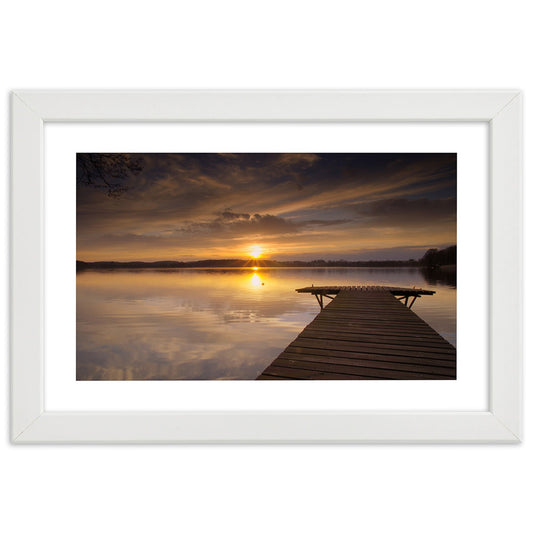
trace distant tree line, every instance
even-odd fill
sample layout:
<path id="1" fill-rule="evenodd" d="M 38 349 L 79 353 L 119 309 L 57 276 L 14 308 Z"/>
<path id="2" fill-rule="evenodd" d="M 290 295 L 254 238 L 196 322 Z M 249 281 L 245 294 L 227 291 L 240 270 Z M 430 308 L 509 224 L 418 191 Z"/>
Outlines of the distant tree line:
<path id="1" fill-rule="evenodd" d="M 77 271 L 88 269 L 104 269 L 171 268 L 243 268 L 252 266 L 269 267 L 353 267 L 425 267 L 431 269 L 435 269 L 441 266 L 456 264 L 456 245 L 440 250 L 433 248 L 428 250 L 420 260 L 411 259 L 406 261 L 396 260 L 354 261 L 336 260 L 288 261 L 278 261 L 262 259 L 246 260 L 239 259 L 205 260 L 184 262 L 180 261 L 167 261 L 145 262 L 138 261 L 128 262 L 105 261 L 93 262 L 76 261 Z"/>
<path id="2" fill-rule="evenodd" d="M 450 265 L 455 265 L 456 263 L 457 253 L 456 246 L 452 246 L 441 250 L 435 248 L 429 249 L 419 261 L 420 265 L 425 267 L 432 268 L 437 268 L 441 266 Z"/>

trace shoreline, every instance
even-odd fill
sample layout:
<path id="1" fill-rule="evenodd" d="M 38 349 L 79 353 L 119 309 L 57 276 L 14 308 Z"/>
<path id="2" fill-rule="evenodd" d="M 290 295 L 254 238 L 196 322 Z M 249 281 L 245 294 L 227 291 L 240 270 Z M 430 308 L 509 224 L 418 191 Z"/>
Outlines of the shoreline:
<path id="1" fill-rule="evenodd" d="M 203 266 L 172 266 L 156 265 L 136 266 L 125 264 L 120 264 L 120 266 L 96 265 L 88 264 L 87 266 L 77 267 L 77 272 L 90 270 L 94 271 L 135 270 L 243 270 L 276 269 L 310 269 L 314 270 L 337 269 L 352 269 L 356 268 L 367 269 L 379 268 L 380 269 L 396 269 L 401 268 L 422 270 L 436 272 L 451 272 L 456 270 L 456 265 L 444 265 L 437 268 L 431 268 L 421 265 L 328 265 L 324 266 L 320 265 L 255 265 L 229 266 L 221 266 L 217 265 L 211 266 L 207 265 Z"/>

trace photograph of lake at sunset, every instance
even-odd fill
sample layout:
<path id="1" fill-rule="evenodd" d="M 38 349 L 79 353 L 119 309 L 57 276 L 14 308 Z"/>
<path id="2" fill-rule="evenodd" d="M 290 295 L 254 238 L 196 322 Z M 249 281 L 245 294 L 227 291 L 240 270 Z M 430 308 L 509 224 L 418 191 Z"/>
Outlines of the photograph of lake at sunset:
<path id="1" fill-rule="evenodd" d="M 76 160 L 77 199 L 76 324 L 76 380 L 443 380 L 456 379 L 456 293 L 457 155 L 453 153 L 78 153 Z"/>

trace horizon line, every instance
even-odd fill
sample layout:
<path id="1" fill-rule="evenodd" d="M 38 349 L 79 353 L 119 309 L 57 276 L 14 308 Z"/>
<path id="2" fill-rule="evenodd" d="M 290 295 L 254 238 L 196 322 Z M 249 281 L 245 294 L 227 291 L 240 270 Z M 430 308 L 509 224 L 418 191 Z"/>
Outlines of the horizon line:
<path id="1" fill-rule="evenodd" d="M 414 258 L 406 259 L 325 259 L 322 258 L 306 260 L 300 259 L 286 259 L 282 260 L 266 259 L 228 258 L 216 259 L 209 258 L 205 259 L 180 260 L 172 259 L 144 260 L 141 259 L 123 260 L 115 260 L 111 259 L 105 260 L 88 260 L 76 259 L 76 262 L 87 263 L 115 263 L 119 264 L 136 263 L 143 263 L 150 264 L 166 262 L 167 263 L 179 263 L 184 264 L 210 261 L 215 262 L 241 261 L 249 264 L 266 262 L 279 263 L 292 263 L 296 262 L 303 263 L 322 262 L 329 263 L 338 262 L 346 263 L 379 262 L 393 262 L 414 263 L 418 262 L 423 258 L 413 259 Z"/>

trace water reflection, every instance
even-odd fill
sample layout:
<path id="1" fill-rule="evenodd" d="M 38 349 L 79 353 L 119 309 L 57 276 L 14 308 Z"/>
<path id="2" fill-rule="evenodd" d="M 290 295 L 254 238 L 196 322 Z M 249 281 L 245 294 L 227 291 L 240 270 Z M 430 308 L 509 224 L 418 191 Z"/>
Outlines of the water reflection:
<path id="1" fill-rule="evenodd" d="M 264 285 L 264 282 L 261 281 L 261 279 L 257 273 L 254 273 L 251 277 L 250 279 L 252 286 L 257 287 L 261 287 L 259 286 Z"/>
<path id="2" fill-rule="evenodd" d="M 297 335 L 319 311 L 316 300 L 309 295 L 295 293 L 295 288 L 311 285 L 373 285 L 436 286 L 437 295 L 418 299 L 413 309 L 451 342 L 455 344 L 455 288 L 445 279 L 429 278 L 416 268 L 391 269 L 377 268 L 372 269 L 350 268 L 264 269 L 255 267 L 250 269 L 84 271 L 77 274 L 77 380 L 254 379 Z"/>
<path id="3" fill-rule="evenodd" d="M 420 270 L 426 282 L 430 285 L 434 286 L 440 284 L 441 282 L 447 285 L 452 287 L 456 287 L 456 279 L 457 279 L 455 266 L 446 266 L 434 269 L 428 268 L 423 268 Z"/>

